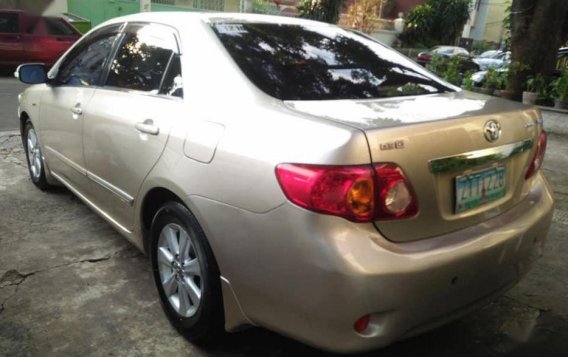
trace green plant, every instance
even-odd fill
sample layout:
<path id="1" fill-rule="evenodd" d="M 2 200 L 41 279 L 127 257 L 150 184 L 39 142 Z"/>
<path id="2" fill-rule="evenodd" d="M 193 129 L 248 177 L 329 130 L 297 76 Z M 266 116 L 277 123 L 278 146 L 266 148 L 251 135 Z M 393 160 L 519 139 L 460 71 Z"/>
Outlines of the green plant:
<path id="1" fill-rule="evenodd" d="M 464 75 L 463 84 L 463 88 L 471 91 L 474 87 L 474 82 L 472 77 L 473 73 L 470 71 L 469 71 Z"/>
<path id="2" fill-rule="evenodd" d="M 429 47 L 440 44 L 453 44 L 462 31 L 464 25 L 470 17 L 471 5 L 471 0 L 427 0 L 426 2 L 413 8 L 406 17 L 405 31 L 401 35 L 401 40 L 405 43 L 411 45 L 418 43 L 424 44 Z"/>
<path id="3" fill-rule="evenodd" d="M 491 50 L 495 48 L 496 47 L 494 43 L 488 41 L 480 40 L 478 41 L 473 41 L 472 48 L 472 53 L 480 54 L 489 50 Z"/>
<path id="4" fill-rule="evenodd" d="M 483 84 L 483 88 L 494 89 L 502 89 L 503 85 L 503 72 L 498 71 L 494 68 L 490 68 L 487 72 L 486 78 Z"/>
<path id="5" fill-rule="evenodd" d="M 338 21 L 341 9 L 342 9 L 344 0 L 302 0 L 297 7 L 300 17 L 306 18 L 314 20 L 326 22 L 334 24 Z"/>
<path id="6" fill-rule="evenodd" d="M 376 21 L 379 17 L 377 14 L 380 4 L 385 0 L 356 0 L 347 8 L 347 21 L 350 26 L 361 31 L 369 34 L 376 28 Z"/>
<path id="7" fill-rule="evenodd" d="M 461 74 L 462 61 L 463 61 L 460 57 L 456 56 L 450 58 L 447 62 L 447 67 L 443 77 L 445 80 L 455 85 L 460 85 L 462 81 Z"/>
<path id="8" fill-rule="evenodd" d="M 528 92 L 539 93 L 539 97 L 542 92 L 546 86 L 545 80 L 544 77 L 540 74 L 535 74 L 537 75 L 532 75 L 527 78 L 526 87 L 526 91 Z"/>
<path id="9" fill-rule="evenodd" d="M 550 86 L 553 97 L 563 102 L 568 102 L 568 68 L 566 68 L 560 77 L 551 82 Z"/>
<path id="10" fill-rule="evenodd" d="M 501 87 L 497 89 L 512 89 L 512 79 L 516 77 L 520 74 L 530 69 L 531 68 L 527 65 L 517 61 L 508 63 L 506 66 L 500 67 L 504 69 L 501 73 L 501 78 L 502 82 Z"/>
<path id="11" fill-rule="evenodd" d="M 270 3 L 265 0 L 254 0 L 253 3 L 252 11 L 253 13 L 266 14 L 270 14 L 272 13 L 271 8 L 273 7 L 272 3 Z"/>
<path id="12" fill-rule="evenodd" d="M 432 58 L 430 62 L 426 66 L 429 70 L 433 72 L 445 80 L 455 85 L 460 85 L 462 81 L 461 73 L 461 69 L 463 65 L 463 59 L 457 56 L 448 58 L 439 55 L 435 53 Z"/>
<path id="13" fill-rule="evenodd" d="M 429 63 L 427 63 L 426 68 L 440 77 L 443 77 L 445 71 L 446 65 L 444 60 L 441 56 L 436 53 L 434 53 Z"/>

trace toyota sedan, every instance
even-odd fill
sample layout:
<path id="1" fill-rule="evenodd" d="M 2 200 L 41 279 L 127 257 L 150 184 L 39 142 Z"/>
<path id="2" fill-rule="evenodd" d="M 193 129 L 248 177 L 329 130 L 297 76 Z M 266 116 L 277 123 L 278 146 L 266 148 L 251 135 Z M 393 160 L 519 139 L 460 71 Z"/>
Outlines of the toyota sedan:
<path id="1" fill-rule="evenodd" d="M 490 301 L 518 282 L 542 251 L 552 217 L 553 201 L 550 187 L 540 169 L 547 143 L 540 113 L 530 106 L 460 90 L 393 50 L 365 36 L 320 22 L 260 15 L 187 13 L 145 13 L 110 20 L 89 32 L 64 55 L 48 73 L 41 64 L 21 65 L 15 74 L 24 82 L 33 84 L 20 97 L 19 120 L 32 183 L 42 190 L 63 184 L 150 258 L 159 298 L 172 325 L 193 341 L 211 341 L 221 333 L 249 326 L 261 326 L 329 351 L 352 352 L 374 349 L 446 323 Z"/>

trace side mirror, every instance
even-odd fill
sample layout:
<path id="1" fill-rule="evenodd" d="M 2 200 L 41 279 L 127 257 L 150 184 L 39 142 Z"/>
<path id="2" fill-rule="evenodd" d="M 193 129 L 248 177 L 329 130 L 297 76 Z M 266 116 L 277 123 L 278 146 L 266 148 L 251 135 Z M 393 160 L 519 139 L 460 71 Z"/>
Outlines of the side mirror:
<path id="1" fill-rule="evenodd" d="M 17 78 L 22 82 L 28 84 L 39 84 L 47 82 L 47 72 L 46 68 L 44 64 L 23 64 L 18 67 L 13 75 Z"/>

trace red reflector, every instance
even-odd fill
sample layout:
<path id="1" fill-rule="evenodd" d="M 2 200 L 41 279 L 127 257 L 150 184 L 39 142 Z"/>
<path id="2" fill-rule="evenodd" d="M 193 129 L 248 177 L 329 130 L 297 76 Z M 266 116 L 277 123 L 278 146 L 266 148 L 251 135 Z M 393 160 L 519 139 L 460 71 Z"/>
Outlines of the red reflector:
<path id="1" fill-rule="evenodd" d="M 547 133 L 543 130 L 540 134 L 536 149 L 535 154 L 526 172 L 525 179 L 529 179 L 531 177 L 539 170 L 543 163 L 547 145 Z"/>
<path id="2" fill-rule="evenodd" d="M 354 327 L 355 331 L 359 333 L 361 333 L 366 330 L 369 325 L 370 319 L 370 315 L 364 315 L 355 322 Z"/>

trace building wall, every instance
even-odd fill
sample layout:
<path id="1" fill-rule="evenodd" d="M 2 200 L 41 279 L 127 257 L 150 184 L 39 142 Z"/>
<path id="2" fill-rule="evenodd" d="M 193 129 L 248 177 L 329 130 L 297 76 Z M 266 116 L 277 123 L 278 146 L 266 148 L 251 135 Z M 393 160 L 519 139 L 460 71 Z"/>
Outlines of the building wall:
<path id="1" fill-rule="evenodd" d="M 227 12 L 240 12 L 241 5 L 241 1 L 239 0 L 225 0 L 224 3 L 224 11 Z"/>
<path id="2" fill-rule="evenodd" d="M 409 11 L 418 5 L 419 5 L 425 2 L 427 0 L 395 0 L 395 4 L 392 16 L 397 17 L 398 12 L 403 12 L 405 16 L 406 15 L 407 15 Z"/>
<path id="3" fill-rule="evenodd" d="M 58 16 L 64 13 L 68 12 L 67 0 L 53 0 L 51 3 L 44 12 L 44 15 L 53 16 Z"/>
<path id="4" fill-rule="evenodd" d="M 138 0 L 68 0 L 68 12 L 90 20 L 93 27 L 109 19 L 116 17 L 123 16 L 140 12 L 140 4 Z M 179 5 L 177 7 L 175 1 L 158 3 L 151 2 L 151 11 L 199 11 L 199 9 L 180 6 L 184 4 L 193 4 L 193 1 L 177 0 Z M 221 3 L 223 0 L 208 1 L 208 4 Z M 201 0 L 202 4 L 208 0 Z"/>
<path id="5" fill-rule="evenodd" d="M 478 41 L 483 40 L 498 43 L 502 41 L 504 34 L 503 20 L 506 15 L 506 8 L 511 2 L 511 0 L 474 0 L 475 7 L 470 20 L 471 27 L 469 36 L 466 36 Z"/>
<path id="6" fill-rule="evenodd" d="M 16 9 L 28 11 L 28 12 L 39 15 L 43 13 L 45 9 L 49 6 L 52 0 L 31 0 L 33 1 L 27 0 L 0 0 L 0 9 Z"/>
<path id="7" fill-rule="evenodd" d="M 425 2 L 427 0 L 387 0 L 387 3 L 385 3 L 385 9 L 383 12 L 383 18 L 388 19 L 395 19 L 398 17 L 398 13 L 401 12 L 406 15 L 415 7 Z M 344 0 L 343 12 L 346 12 L 349 6 L 354 3 L 355 0 Z M 298 4 L 301 0 L 297 0 Z"/>
<path id="8" fill-rule="evenodd" d="M 485 26 L 485 32 L 483 38 L 485 41 L 489 41 L 499 43 L 503 40 L 504 33 L 503 20 L 506 15 L 506 9 L 510 2 L 505 0 L 494 0 L 489 2 L 488 11 Z"/>

